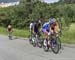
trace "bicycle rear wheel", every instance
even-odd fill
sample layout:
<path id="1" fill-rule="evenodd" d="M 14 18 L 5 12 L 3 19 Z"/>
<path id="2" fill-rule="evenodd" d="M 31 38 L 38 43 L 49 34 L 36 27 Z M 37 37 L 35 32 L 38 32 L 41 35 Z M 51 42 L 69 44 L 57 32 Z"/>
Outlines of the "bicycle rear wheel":
<path id="1" fill-rule="evenodd" d="M 43 42 L 43 48 L 45 52 L 48 52 L 49 50 L 48 42 L 49 41 L 45 40 Z"/>
<path id="2" fill-rule="evenodd" d="M 8 38 L 9 36 L 9 40 L 12 40 L 12 36 L 10 32 Z"/>

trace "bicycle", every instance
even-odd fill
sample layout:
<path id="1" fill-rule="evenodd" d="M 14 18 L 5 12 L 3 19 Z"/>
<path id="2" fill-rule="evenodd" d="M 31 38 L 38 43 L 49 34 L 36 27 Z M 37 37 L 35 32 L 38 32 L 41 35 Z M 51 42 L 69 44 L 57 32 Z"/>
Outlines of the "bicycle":
<path id="1" fill-rule="evenodd" d="M 29 39 L 30 45 L 31 43 L 34 47 L 39 46 L 37 47 L 42 48 L 43 43 L 42 39 L 37 35 L 39 34 L 34 34 L 36 35 L 32 34 L 32 37 L 31 35 Z"/>
<path id="2" fill-rule="evenodd" d="M 9 32 L 8 36 L 10 41 L 11 39 L 12 41 L 12 32 Z"/>
<path id="3" fill-rule="evenodd" d="M 58 33 L 55 33 L 55 32 L 49 36 L 49 41 L 48 39 L 44 39 L 43 44 L 43 48 L 45 52 L 48 52 L 49 50 L 50 47 L 51 49 L 53 52 L 53 53 L 57 54 L 61 48 L 61 43 L 60 39 L 58 35 Z"/>

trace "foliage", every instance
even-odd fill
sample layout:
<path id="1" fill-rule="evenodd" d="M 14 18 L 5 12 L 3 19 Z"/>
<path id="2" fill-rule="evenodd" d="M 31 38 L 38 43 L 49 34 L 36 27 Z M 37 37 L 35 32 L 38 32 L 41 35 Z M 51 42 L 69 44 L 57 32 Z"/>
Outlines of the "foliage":
<path id="1" fill-rule="evenodd" d="M 7 25 L 11 22 L 14 27 L 17 28 L 21 29 L 22 28 L 28 28 L 29 24 L 32 20 L 38 19 L 39 21 L 39 18 L 42 22 L 43 23 L 44 23 L 46 19 L 46 21 L 51 17 L 49 16 L 54 15 L 55 18 L 59 18 L 59 17 L 62 13 L 62 17 L 65 18 L 63 20 L 65 24 L 65 26 L 70 26 L 68 25 L 72 22 L 75 22 L 75 17 L 74 19 L 75 15 L 75 7 L 74 9 L 75 5 L 75 4 L 62 4 L 64 5 L 60 4 L 58 4 L 61 3 L 61 1 L 59 1 L 59 3 L 55 3 L 53 4 L 49 4 L 42 2 L 39 1 L 35 2 L 31 2 L 27 3 L 25 0 L 21 0 L 21 3 L 17 6 L 13 6 L 6 8 L 0 8 L 0 25 L 6 27 L 7 27 Z"/>
<path id="2" fill-rule="evenodd" d="M 75 25 L 73 22 L 69 27 L 69 29 L 63 31 L 61 39 L 62 42 L 70 44 L 73 43 L 75 43 L 75 36 L 74 38 L 75 34 L 75 27 L 74 29 Z"/>

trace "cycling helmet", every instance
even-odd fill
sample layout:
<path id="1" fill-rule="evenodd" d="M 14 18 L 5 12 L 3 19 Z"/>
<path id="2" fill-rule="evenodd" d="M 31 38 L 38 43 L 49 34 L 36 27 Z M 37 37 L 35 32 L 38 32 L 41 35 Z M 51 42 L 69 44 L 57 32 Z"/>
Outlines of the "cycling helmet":
<path id="1" fill-rule="evenodd" d="M 35 23 L 39 23 L 38 22 L 37 18 L 36 20 L 34 20 Z"/>
<path id="2" fill-rule="evenodd" d="M 57 21 L 53 18 L 50 18 L 49 21 L 50 24 L 52 24 Z"/>

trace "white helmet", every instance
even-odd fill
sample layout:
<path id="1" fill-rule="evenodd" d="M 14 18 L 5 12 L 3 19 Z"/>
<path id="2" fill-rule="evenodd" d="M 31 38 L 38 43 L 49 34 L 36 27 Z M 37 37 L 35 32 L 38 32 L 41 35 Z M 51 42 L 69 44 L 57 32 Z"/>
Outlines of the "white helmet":
<path id="1" fill-rule="evenodd" d="M 51 19 L 50 17 L 49 22 L 51 24 L 52 24 L 57 21 L 55 20 L 57 19 L 53 18 Z"/>

